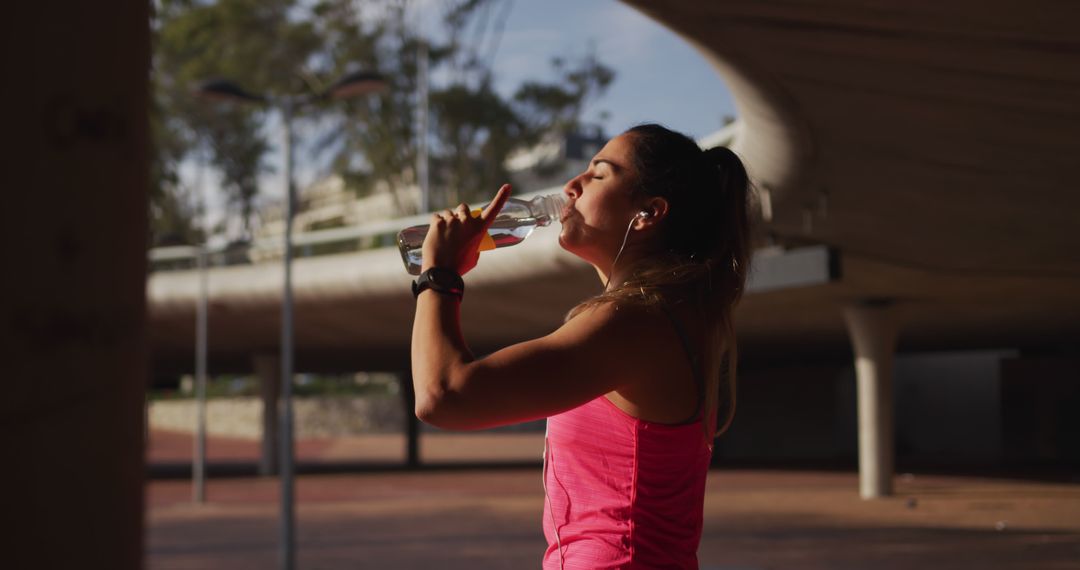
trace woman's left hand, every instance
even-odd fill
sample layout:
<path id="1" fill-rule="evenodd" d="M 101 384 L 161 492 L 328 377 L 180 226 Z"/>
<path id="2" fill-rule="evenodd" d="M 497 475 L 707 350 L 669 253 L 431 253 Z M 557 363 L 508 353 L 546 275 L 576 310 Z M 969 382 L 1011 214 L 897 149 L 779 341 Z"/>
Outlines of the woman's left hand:
<path id="1" fill-rule="evenodd" d="M 462 276 L 477 265 L 479 254 L 479 249 L 481 240 L 509 197 L 511 188 L 510 184 L 503 184 L 492 201 L 477 217 L 473 217 L 467 204 L 461 203 L 453 210 L 445 210 L 432 214 L 430 227 L 422 246 L 422 271 L 435 267 L 450 269 Z"/>

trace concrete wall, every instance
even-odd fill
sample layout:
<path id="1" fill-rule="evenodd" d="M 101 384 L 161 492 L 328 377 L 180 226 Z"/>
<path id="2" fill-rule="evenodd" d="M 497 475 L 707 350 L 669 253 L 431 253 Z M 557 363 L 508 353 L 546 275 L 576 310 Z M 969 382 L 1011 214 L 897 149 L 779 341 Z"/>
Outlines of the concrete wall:
<path id="1" fill-rule="evenodd" d="M 839 362 L 744 370 L 739 376 L 736 418 L 730 430 L 716 444 L 717 455 L 723 458 L 746 460 L 815 460 L 854 457 L 856 449 L 855 426 L 854 374 L 851 366 Z"/>
<path id="2" fill-rule="evenodd" d="M 962 352 L 901 354 L 897 356 L 894 374 L 896 454 L 900 465 L 985 465 L 1008 461 L 1005 441 L 1011 428 L 1006 425 L 1010 407 L 1025 405 L 1003 399 L 1003 363 L 1008 362 L 1014 378 L 1025 377 L 1023 385 L 1039 382 L 1038 378 L 1068 376 L 1070 369 L 1024 366 L 1013 351 L 970 351 Z M 740 373 L 737 417 L 730 431 L 716 445 L 718 460 L 775 462 L 820 461 L 854 465 L 857 452 L 855 375 L 849 362 L 750 368 Z M 1045 408 L 1055 397 L 1032 397 L 1028 409 Z M 1048 424 L 1051 420 L 1016 419 L 1015 426 Z M 1066 415 L 1058 413 L 1055 427 L 1042 431 L 1057 434 Z M 1058 382 L 1055 386 L 1080 386 L 1080 382 Z M 1047 418 L 1049 414 L 1032 411 L 1027 416 Z M 1059 387 L 1045 393 L 1074 393 Z M 1050 379 L 1043 379 L 1041 384 L 1050 385 Z"/>
<path id="3" fill-rule="evenodd" d="M 0 566 L 13 569 L 95 568 L 127 570 L 143 566 L 143 406 L 146 381 L 145 312 L 148 170 L 149 1 L 120 2 L 8 2 L 0 26 L 5 61 L 4 134 L 3 204 L 0 208 L 0 235 L 4 256 L 0 344 L 4 351 L 0 372 L 5 381 L 0 404 L 0 447 L 4 454 L 0 516 L 4 546 Z"/>
<path id="4" fill-rule="evenodd" d="M 980 351 L 918 354 L 906 355 L 897 359 L 895 375 L 896 405 L 896 448 L 898 457 L 913 456 L 923 461 L 940 464 L 961 463 L 996 463 L 1002 459 L 1001 359 L 1013 356 L 1015 352 Z"/>
<path id="5" fill-rule="evenodd" d="M 374 433 L 401 432 L 404 428 L 404 411 L 399 396 L 392 395 L 384 397 L 339 397 L 295 398 L 293 402 L 295 438 L 317 438 L 347 436 Z M 213 398 L 207 402 L 207 433 L 213 435 L 251 439 L 262 438 L 263 401 L 258 397 Z M 153 401 L 148 406 L 149 428 L 190 433 L 195 430 L 195 403 L 192 399 Z"/>
<path id="6" fill-rule="evenodd" d="M 1080 358 L 1059 356 L 1036 356 L 1023 358 L 1010 358 L 1002 361 L 1002 398 L 1005 403 L 1003 418 L 1004 454 L 1008 461 L 1025 464 L 1080 467 L 1080 362 Z"/>

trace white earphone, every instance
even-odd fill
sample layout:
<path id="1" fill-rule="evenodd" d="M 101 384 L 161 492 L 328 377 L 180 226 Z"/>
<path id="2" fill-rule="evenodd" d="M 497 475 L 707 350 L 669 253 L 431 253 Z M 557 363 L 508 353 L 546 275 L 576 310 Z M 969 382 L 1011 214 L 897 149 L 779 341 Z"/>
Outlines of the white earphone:
<path id="1" fill-rule="evenodd" d="M 632 217 L 628 225 L 621 245 L 616 255 L 612 265 L 612 271 L 614 270 L 614 266 L 618 261 L 627 243 L 631 231 L 633 227 L 634 222 L 639 219 L 647 219 L 653 217 L 653 211 L 643 209 L 637 213 L 634 217 Z M 610 276 L 609 278 L 609 282 L 605 284 L 604 290 L 606 291 L 607 287 L 610 282 Z"/>

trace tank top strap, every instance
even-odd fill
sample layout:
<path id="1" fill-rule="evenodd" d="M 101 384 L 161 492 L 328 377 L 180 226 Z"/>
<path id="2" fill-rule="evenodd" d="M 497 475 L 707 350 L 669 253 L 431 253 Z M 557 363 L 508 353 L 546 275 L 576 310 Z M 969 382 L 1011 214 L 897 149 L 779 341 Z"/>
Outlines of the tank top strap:
<path id="1" fill-rule="evenodd" d="M 674 425 L 681 425 L 693 423 L 698 420 L 701 414 L 704 403 L 705 390 L 703 378 L 700 372 L 698 360 L 690 344 L 689 339 L 684 329 L 679 321 L 666 306 L 660 305 L 662 311 L 671 323 L 678 337 L 690 364 L 696 386 L 698 398 L 698 402 L 694 412 L 689 418 Z"/>

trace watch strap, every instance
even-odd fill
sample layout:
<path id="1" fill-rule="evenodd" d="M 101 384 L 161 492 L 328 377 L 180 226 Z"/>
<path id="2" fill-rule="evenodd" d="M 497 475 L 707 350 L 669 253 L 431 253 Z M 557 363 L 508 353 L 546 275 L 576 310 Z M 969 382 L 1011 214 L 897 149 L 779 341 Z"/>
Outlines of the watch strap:
<path id="1" fill-rule="evenodd" d="M 453 271 L 445 268 L 434 267 L 425 271 L 413 282 L 412 287 L 414 298 L 418 297 L 420 293 L 426 289 L 430 289 L 441 294 L 454 296 L 459 299 L 463 299 L 464 283 L 460 275 Z"/>

